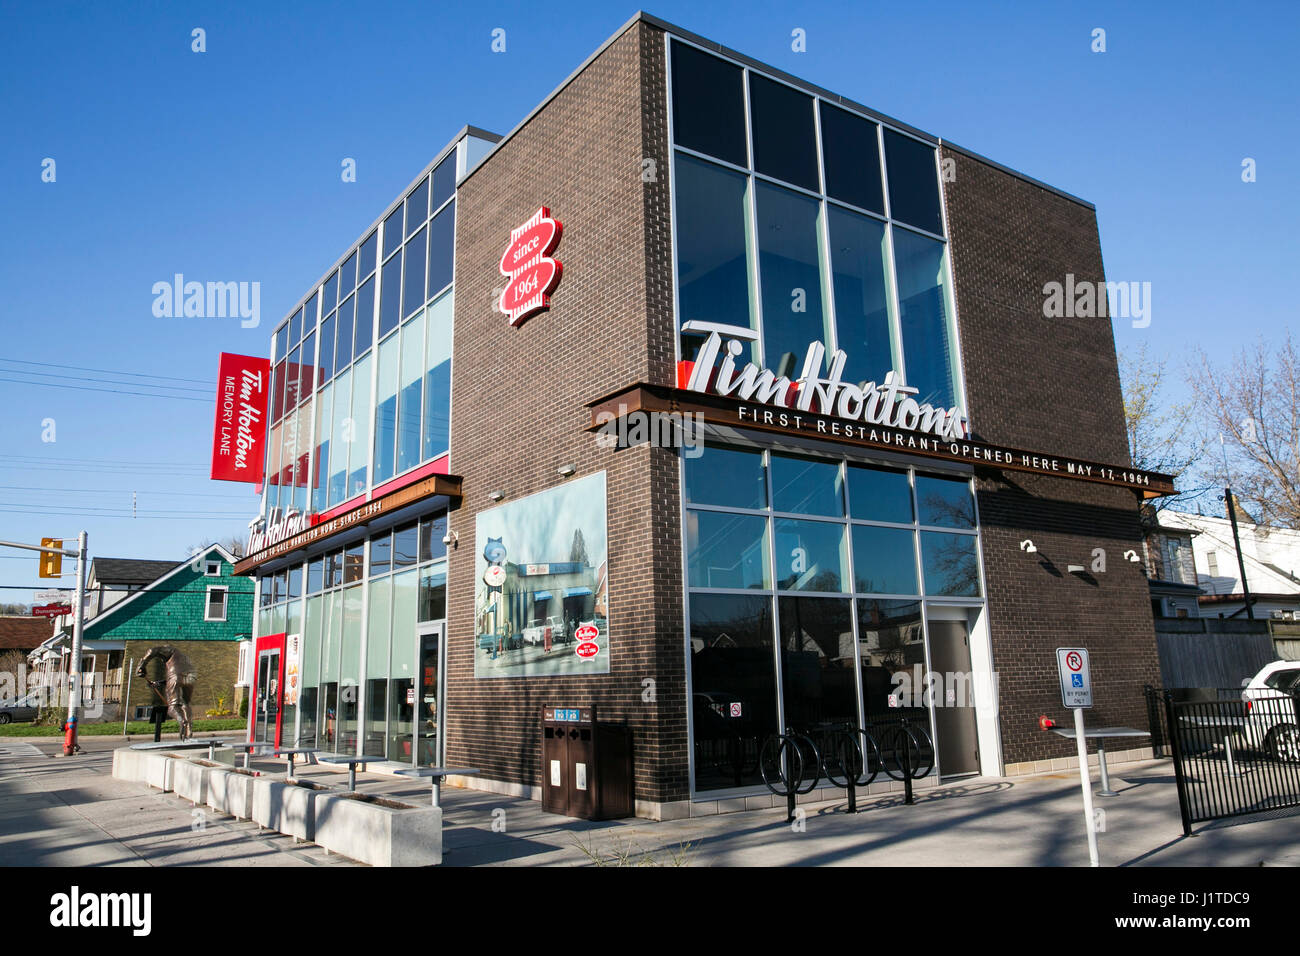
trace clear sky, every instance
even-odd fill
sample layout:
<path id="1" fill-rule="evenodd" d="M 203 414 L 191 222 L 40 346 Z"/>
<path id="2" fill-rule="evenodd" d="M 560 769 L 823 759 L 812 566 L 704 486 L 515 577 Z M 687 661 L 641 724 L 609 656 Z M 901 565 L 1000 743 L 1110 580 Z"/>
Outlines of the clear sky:
<path id="1" fill-rule="evenodd" d="M 221 350 L 265 356 L 272 326 L 463 124 L 505 133 L 635 12 L 634 5 L 557 0 L 549 4 L 439 3 L 5 3 L 0 38 L 0 278 L 5 294 L 0 370 L 0 539 L 26 541 L 88 529 L 93 555 L 180 559 L 202 539 L 243 533 L 257 505 L 250 486 L 208 481 L 217 355 Z M 1197 343 L 1215 352 L 1257 336 L 1277 341 L 1291 324 L 1300 154 L 1297 109 L 1300 4 L 1096 3 L 708 3 L 662 0 L 647 11 L 1096 203 L 1108 279 L 1152 283 L 1150 327 L 1115 321 L 1118 348 L 1178 356 Z M 152 287 L 177 273 L 194 280 L 260 282 L 260 328 L 242 328 L 238 319 L 155 318 Z M 0 584 L 37 586 L 34 558 L 0 548 Z M 29 590 L 0 590 L 0 601 L 30 601 Z M 1257 182 L 1242 183 L 1242 160 L 1257 163 Z M 342 182 L 343 159 L 356 160 L 357 182 Z M 206 30 L 206 53 L 191 51 L 195 27 Z M 1092 52 L 1094 28 L 1105 29 L 1106 52 Z M 505 53 L 490 49 L 495 28 L 505 29 Z M 806 53 L 791 50 L 795 28 L 806 33 Z M 45 159 L 54 159 L 54 182 L 41 180 Z"/>

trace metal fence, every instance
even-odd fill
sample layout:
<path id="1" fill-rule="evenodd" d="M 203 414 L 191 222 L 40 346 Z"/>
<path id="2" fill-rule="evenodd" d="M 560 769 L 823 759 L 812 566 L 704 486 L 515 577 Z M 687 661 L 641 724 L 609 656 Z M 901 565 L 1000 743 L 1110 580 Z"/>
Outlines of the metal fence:
<path id="1" fill-rule="evenodd" d="M 1153 744 L 1159 753 L 1168 753 L 1173 759 L 1184 834 L 1191 835 L 1191 824 L 1300 806 L 1300 701 L 1289 693 L 1253 692 L 1245 699 L 1240 688 L 1156 689 L 1147 687 L 1146 694 Z"/>

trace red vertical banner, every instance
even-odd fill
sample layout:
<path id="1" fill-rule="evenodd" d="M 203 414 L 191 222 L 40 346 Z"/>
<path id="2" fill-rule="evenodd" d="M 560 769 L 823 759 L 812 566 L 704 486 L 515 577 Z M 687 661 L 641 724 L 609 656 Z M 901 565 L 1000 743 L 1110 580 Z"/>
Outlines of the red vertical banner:
<path id="1" fill-rule="evenodd" d="M 218 480 L 258 483 L 263 481 L 267 408 L 269 385 L 269 360 L 265 359 L 222 352 L 219 363 L 217 402 L 210 478 Z"/>

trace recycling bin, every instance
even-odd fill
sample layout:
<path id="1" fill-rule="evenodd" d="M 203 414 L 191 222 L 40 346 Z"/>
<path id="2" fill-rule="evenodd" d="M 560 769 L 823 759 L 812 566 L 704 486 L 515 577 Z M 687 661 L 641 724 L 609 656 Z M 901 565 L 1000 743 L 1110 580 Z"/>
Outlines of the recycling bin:
<path id="1" fill-rule="evenodd" d="M 631 729 L 625 725 L 598 723 L 594 707 L 547 707 L 542 712 L 542 804 L 545 811 L 583 819 L 614 819 L 631 816 L 634 812 Z"/>

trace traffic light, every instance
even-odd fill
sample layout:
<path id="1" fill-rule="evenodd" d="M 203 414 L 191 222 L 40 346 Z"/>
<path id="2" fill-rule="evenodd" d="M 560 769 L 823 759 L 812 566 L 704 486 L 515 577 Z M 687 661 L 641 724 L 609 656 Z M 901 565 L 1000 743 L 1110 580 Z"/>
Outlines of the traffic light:
<path id="1" fill-rule="evenodd" d="M 61 566 L 62 556 L 61 552 L 63 545 L 62 539 L 42 538 L 41 542 L 42 548 L 50 548 L 56 550 L 45 550 L 40 553 L 39 566 L 39 577 L 46 578 L 56 578 L 61 576 Z"/>

